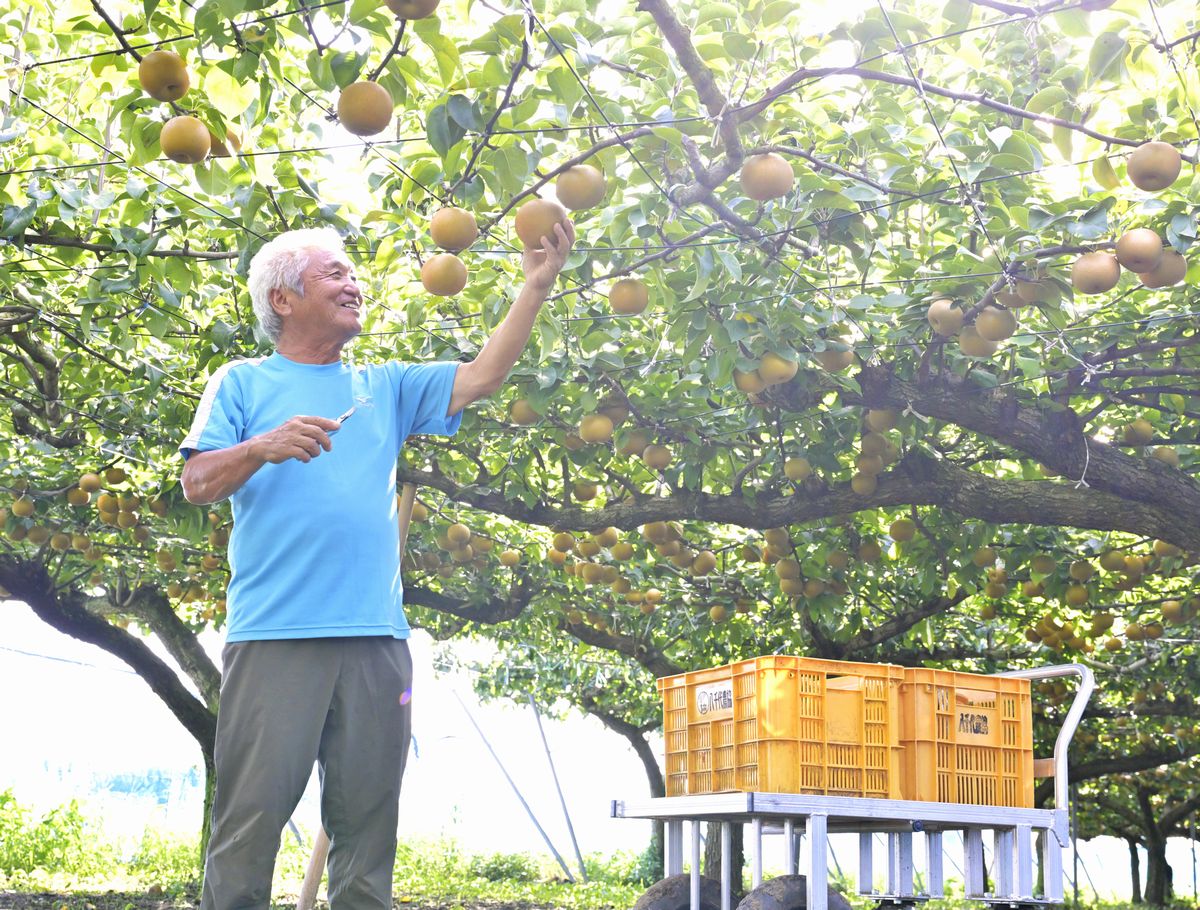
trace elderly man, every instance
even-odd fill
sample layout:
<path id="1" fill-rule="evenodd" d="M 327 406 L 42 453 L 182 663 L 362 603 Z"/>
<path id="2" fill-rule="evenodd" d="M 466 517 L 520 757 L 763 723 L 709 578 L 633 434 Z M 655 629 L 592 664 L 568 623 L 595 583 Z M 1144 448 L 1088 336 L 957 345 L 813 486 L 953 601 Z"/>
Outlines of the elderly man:
<path id="1" fill-rule="evenodd" d="M 532 326 L 573 244 L 574 227 L 564 220 L 538 249 L 523 252 L 524 285 L 506 317 L 472 362 L 355 364 L 342 361 L 342 350 L 362 329 L 363 296 L 337 233 L 327 229 L 290 231 L 265 244 L 249 265 L 249 286 L 259 326 L 276 348 L 270 357 L 226 363 L 211 377 L 182 450 L 184 496 L 197 505 L 231 498 L 235 522 L 230 544 L 227 639 L 216 742 L 216 788 L 201 907 L 205 910 L 267 909 L 280 834 L 303 792 L 315 760 L 320 764 L 322 824 L 330 835 L 329 898 L 332 910 L 390 908 L 401 778 L 410 737 L 411 664 L 402 596 L 396 514 L 396 462 L 409 434 L 454 434 L 465 406 L 498 390 L 529 340 Z"/>

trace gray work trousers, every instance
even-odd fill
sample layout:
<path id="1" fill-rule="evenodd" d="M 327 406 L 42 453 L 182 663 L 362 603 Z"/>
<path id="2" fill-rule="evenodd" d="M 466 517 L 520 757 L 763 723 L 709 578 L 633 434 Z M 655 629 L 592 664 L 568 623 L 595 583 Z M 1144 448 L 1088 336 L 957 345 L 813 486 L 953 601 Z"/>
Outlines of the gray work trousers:
<path id="1" fill-rule="evenodd" d="M 305 789 L 315 760 L 320 764 L 322 822 L 330 837 L 328 862 L 330 910 L 389 910 L 396 848 L 400 785 L 410 740 L 412 664 L 407 641 L 386 637 L 353 637 L 238 642 L 225 645 L 215 748 L 216 783 L 201 905 L 202 910 L 267 910 L 281 833 Z"/>

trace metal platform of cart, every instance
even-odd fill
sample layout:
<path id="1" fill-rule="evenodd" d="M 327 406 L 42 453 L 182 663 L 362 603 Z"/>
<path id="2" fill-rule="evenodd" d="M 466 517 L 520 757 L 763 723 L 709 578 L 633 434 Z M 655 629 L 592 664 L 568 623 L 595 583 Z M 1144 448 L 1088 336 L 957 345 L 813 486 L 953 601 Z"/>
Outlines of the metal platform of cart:
<path id="1" fill-rule="evenodd" d="M 666 831 L 664 872 L 669 876 L 683 873 L 685 845 L 684 822 L 690 822 L 690 910 L 701 910 L 700 883 L 701 824 L 711 821 L 721 824 L 721 909 L 732 910 L 733 886 L 731 864 L 733 825 L 750 825 L 748 847 L 754 888 L 763 883 L 763 833 L 783 831 L 786 869 L 796 873 L 802 859 L 807 859 L 807 910 L 827 910 L 829 833 L 850 832 L 859 834 L 858 891 L 886 903 L 910 906 L 943 894 L 944 832 L 962 832 L 965 897 L 1010 907 L 1039 908 L 1063 902 L 1063 852 L 1069 843 L 1068 747 L 1095 686 L 1092 671 L 1079 663 L 1011 672 L 1006 675 L 1034 680 L 1078 677 L 1076 693 L 1056 739 L 1053 757 L 1035 762 L 1035 775 L 1054 778 L 1054 803 L 1049 809 L 1026 809 L 959 804 L 793 794 L 733 792 L 612 802 L 613 817 L 662 820 Z M 875 845 L 877 834 L 886 836 L 887 887 L 883 892 L 873 891 L 876 854 Z M 924 838 L 925 872 L 919 891 L 914 876 L 914 837 Z M 993 862 L 990 889 L 985 861 L 985 836 L 991 839 Z M 1036 890 L 1035 850 L 1040 834 L 1042 887 Z"/>

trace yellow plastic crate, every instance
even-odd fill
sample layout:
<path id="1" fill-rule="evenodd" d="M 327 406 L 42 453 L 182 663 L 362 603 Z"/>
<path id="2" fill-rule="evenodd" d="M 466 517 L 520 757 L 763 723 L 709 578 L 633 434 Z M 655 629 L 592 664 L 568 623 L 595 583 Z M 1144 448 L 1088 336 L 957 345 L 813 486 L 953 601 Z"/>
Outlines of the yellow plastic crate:
<path id="1" fill-rule="evenodd" d="M 1027 808 L 1033 808 L 1034 784 L 1030 684 L 1029 680 L 931 669 L 907 668 L 901 691 L 901 742 L 904 747 L 902 792 L 905 799 Z"/>
<path id="2" fill-rule="evenodd" d="M 656 684 L 663 699 L 666 752 L 666 791 L 668 796 L 734 791 L 798 793 L 889 798 L 900 798 L 899 692 L 904 670 L 900 666 L 819 660 L 788 656 L 766 656 L 659 679 Z"/>

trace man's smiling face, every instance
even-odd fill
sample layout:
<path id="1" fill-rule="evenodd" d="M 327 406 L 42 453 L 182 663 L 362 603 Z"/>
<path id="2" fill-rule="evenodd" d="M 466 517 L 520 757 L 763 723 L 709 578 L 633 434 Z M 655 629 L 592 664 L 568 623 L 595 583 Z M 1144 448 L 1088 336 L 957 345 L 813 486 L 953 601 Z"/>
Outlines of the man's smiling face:
<path id="1" fill-rule="evenodd" d="M 290 309 L 284 316 L 287 333 L 295 338 L 302 338 L 311 343 L 329 342 L 343 344 L 362 331 L 361 317 L 363 301 L 351 264 L 344 253 L 312 248 L 309 252 L 309 262 L 302 275 L 302 295 L 288 289 L 283 292 Z"/>

